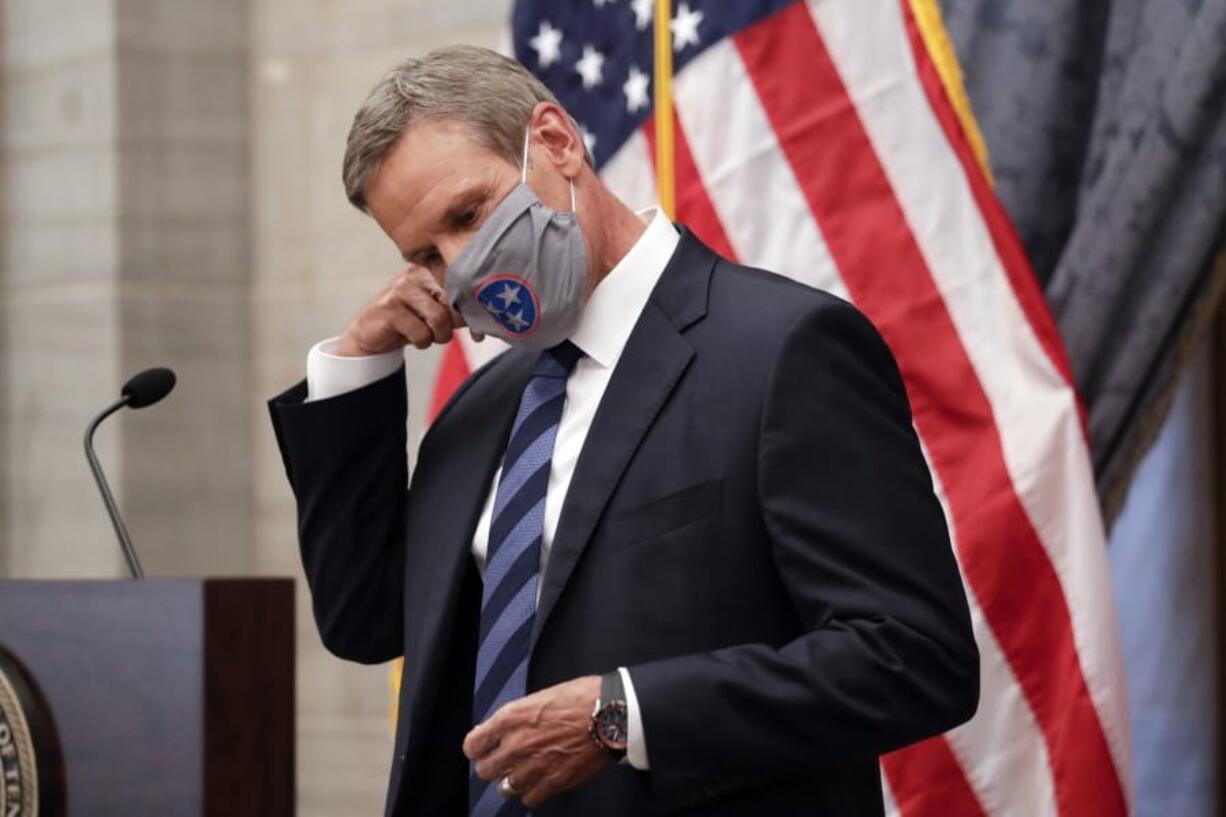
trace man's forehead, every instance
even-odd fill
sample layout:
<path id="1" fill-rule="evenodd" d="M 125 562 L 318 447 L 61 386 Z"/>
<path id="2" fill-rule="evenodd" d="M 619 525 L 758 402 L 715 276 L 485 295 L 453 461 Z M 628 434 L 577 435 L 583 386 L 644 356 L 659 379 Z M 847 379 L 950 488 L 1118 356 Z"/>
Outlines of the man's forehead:
<path id="1" fill-rule="evenodd" d="M 446 121 L 427 121 L 410 126 L 387 153 L 368 187 L 368 195 L 378 196 L 385 193 L 419 199 L 444 181 L 460 179 L 495 161 L 499 158 L 480 143 L 470 129 L 462 124 Z"/>
<path id="2" fill-rule="evenodd" d="M 501 176 L 517 172 L 510 164 L 480 143 L 470 128 L 459 123 L 444 121 L 428 121 L 411 126 L 387 155 L 366 189 L 366 197 L 373 216 L 406 253 L 412 249 L 406 245 L 420 243 L 423 234 L 439 227 L 438 223 L 458 200 L 487 189 Z"/>

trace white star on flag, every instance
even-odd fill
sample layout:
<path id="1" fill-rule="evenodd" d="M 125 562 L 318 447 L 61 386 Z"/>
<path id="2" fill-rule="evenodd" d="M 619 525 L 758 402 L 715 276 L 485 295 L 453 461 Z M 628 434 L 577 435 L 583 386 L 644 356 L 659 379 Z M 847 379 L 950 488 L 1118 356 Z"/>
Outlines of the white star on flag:
<path id="1" fill-rule="evenodd" d="M 626 98 L 627 111 L 634 114 L 639 108 L 648 106 L 648 97 L 649 77 L 636 66 L 632 65 L 629 71 L 629 75 L 622 88 Z"/>
<path id="2" fill-rule="evenodd" d="M 702 11 L 690 9 L 687 3 L 682 2 L 679 7 L 676 16 L 669 25 L 674 38 L 674 51 L 679 52 L 689 45 L 699 45 L 698 25 L 702 22 L 704 15 Z"/>
<path id="3" fill-rule="evenodd" d="M 591 89 L 602 82 L 602 74 L 605 57 L 591 45 L 585 45 L 581 59 L 575 63 L 575 69 L 582 77 L 584 89 Z"/>
<path id="4" fill-rule="evenodd" d="M 632 0 L 632 9 L 635 15 L 635 21 L 636 29 L 641 31 L 647 28 L 650 24 L 653 16 L 654 0 Z"/>
<path id="5" fill-rule="evenodd" d="M 552 27 L 548 21 L 542 20 L 538 34 L 529 40 L 529 45 L 537 52 L 539 65 L 545 69 L 560 58 L 560 47 L 563 37 L 561 30 Z"/>
<path id="6" fill-rule="evenodd" d="M 519 288 L 512 283 L 506 283 L 497 297 L 501 298 L 504 304 L 504 309 L 508 309 L 513 305 L 519 303 Z"/>
<path id="7" fill-rule="evenodd" d="M 602 7 L 609 3 L 615 2 L 617 0 L 593 0 L 596 7 Z"/>

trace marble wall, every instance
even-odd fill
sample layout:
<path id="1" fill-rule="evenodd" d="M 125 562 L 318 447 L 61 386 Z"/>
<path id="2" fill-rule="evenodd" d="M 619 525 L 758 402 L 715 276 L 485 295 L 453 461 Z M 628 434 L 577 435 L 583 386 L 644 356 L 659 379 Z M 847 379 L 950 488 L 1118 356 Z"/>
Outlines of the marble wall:
<path id="1" fill-rule="evenodd" d="M 339 174 L 345 135 L 355 109 L 379 75 L 398 60 L 450 42 L 499 45 L 509 9 L 507 0 L 70 0 L 0 0 L 0 576 L 121 576 L 122 561 L 82 456 L 81 435 L 90 417 L 115 398 L 124 378 L 147 365 L 167 365 L 179 372 L 179 387 L 162 405 L 114 417 L 98 432 L 98 448 L 148 572 L 154 576 L 248 573 L 300 576 L 292 505 L 263 402 L 300 378 L 309 344 L 339 331 L 355 310 L 399 268 L 397 253 L 372 222 L 345 201 Z M 300 585 L 298 641 L 298 813 L 307 817 L 379 813 L 390 756 L 389 669 L 346 664 L 323 651 L 310 619 L 305 586 Z M 412 442 L 417 439 L 438 354 L 409 353 Z"/>
<path id="2" fill-rule="evenodd" d="M 124 374 L 152 365 L 169 365 L 179 373 L 179 385 L 166 404 L 126 418 L 123 460 L 126 507 L 140 524 L 151 569 L 164 573 L 247 573 L 255 566 L 250 410 L 253 364 L 250 305 L 252 184 L 249 162 L 250 111 L 248 82 L 249 0 L 114 0 L 117 44 L 116 171 L 120 204 L 117 215 L 120 285 L 114 312 L 122 335 L 119 353 Z"/>
<path id="3" fill-rule="evenodd" d="M 121 562 L 81 451 L 81 435 L 90 416 L 115 399 L 126 376 L 149 365 L 169 365 L 180 374 L 180 385 L 165 403 L 138 414 L 126 411 L 99 430 L 99 451 L 151 574 L 245 572 L 253 563 L 249 410 L 251 385 L 248 140 L 247 0 L 220 0 L 204 5 L 185 0 L 50 1 L 4 0 L 0 17 L 3 93 L 0 282 L 5 368 L 3 397 L 4 479 L 3 559 L 8 576 L 116 576 Z"/>
<path id="4" fill-rule="evenodd" d="M 6 0 L 0 5 L 0 323 L 4 364 L 0 409 L 4 509 L 0 555 L 7 576 L 112 575 L 119 571 L 119 556 L 81 452 L 81 439 L 89 414 L 114 399 L 122 363 L 120 330 L 114 302 L 120 289 L 118 219 L 115 20 L 110 5 L 83 0 L 52 4 Z M 122 494 L 121 423 L 99 435 L 99 454 L 112 469 L 117 488 Z"/>

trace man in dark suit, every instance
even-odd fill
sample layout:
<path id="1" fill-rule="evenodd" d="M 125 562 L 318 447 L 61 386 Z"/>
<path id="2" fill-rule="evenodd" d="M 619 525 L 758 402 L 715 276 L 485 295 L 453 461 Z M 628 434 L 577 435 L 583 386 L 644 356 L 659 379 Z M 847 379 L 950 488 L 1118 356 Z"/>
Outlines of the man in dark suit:
<path id="1" fill-rule="evenodd" d="M 298 507 L 302 554 L 322 641 L 342 658 L 369 663 L 406 657 L 387 814 L 639 815 L 686 811 L 717 815 L 880 815 L 883 806 L 877 756 L 963 723 L 978 703 L 978 657 L 946 525 L 918 444 L 899 371 L 878 333 L 854 307 L 826 293 L 724 260 L 658 213 L 635 215 L 605 188 L 590 166 L 578 129 L 543 86 L 517 63 L 481 49 L 456 47 L 401 64 L 379 83 L 355 118 L 344 163 L 347 195 L 374 218 L 410 264 L 339 335 L 310 351 L 307 380 L 270 402 L 274 425 Z M 403 347 L 445 342 L 466 323 L 509 339 L 512 349 L 469 377 L 430 427 L 408 483 Z"/>

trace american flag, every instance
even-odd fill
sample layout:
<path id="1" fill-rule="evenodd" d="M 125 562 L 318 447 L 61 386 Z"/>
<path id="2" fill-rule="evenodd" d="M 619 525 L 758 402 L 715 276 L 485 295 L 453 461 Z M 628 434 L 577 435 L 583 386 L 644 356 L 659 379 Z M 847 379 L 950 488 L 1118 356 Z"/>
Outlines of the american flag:
<path id="1" fill-rule="evenodd" d="M 881 758 L 887 810 L 908 817 L 1121 817 L 1129 812 L 1130 759 L 1126 700 L 1102 523 L 1094 490 L 1084 425 L 1062 344 L 1016 235 L 993 193 L 934 0 L 685 0 L 670 8 L 676 217 L 726 257 L 788 275 L 853 301 L 879 328 L 900 362 L 916 423 L 948 521 L 969 599 L 981 654 L 982 698 L 974 720 L 946 734 Z M 657 199 L 654 34 L 656 0 L 519 0 L 511 14 L 514 55 L 546 83 L 580 124 L 603 180 L 631 206 L 648 207 Z M 448 347 L 436 390 L 436 406 L 490 350 L 462 341 Z"/>

